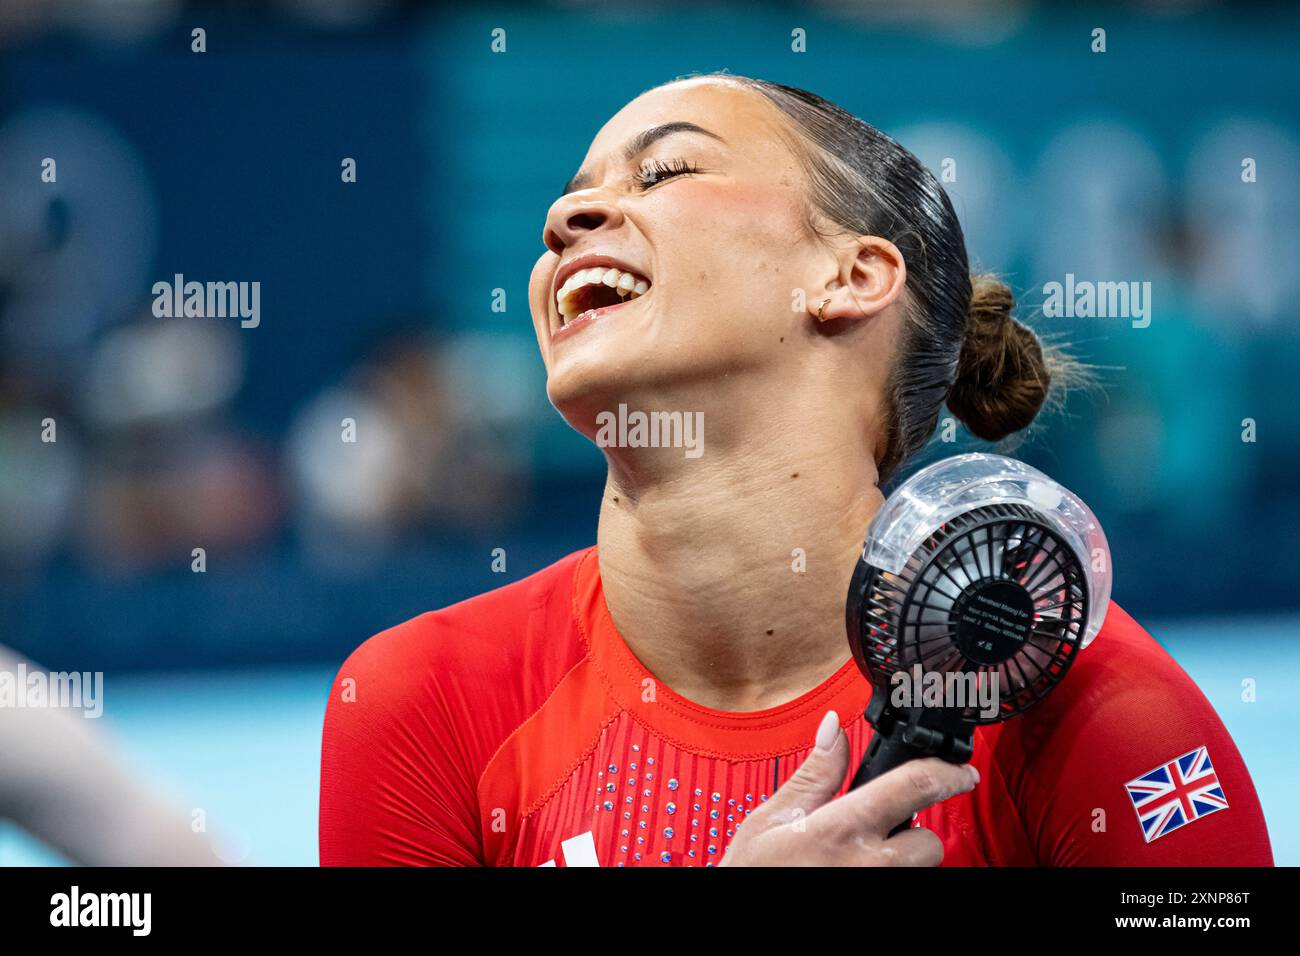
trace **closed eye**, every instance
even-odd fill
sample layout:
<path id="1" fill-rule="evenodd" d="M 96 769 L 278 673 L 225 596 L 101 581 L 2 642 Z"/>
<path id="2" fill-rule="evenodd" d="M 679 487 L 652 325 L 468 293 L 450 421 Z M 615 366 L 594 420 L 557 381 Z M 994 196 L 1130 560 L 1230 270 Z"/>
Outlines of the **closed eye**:
<path id="1" fill-rule="evenodd" d="M 656 160 L 650 161 L 643 165 L 635 177 L 635 184 L 642 190 L 646 190 L 664 181 L 678 176 L 694 174 L 700 171 L 696 165 L 684 159 L 673 159 L 668 161 Z"/>

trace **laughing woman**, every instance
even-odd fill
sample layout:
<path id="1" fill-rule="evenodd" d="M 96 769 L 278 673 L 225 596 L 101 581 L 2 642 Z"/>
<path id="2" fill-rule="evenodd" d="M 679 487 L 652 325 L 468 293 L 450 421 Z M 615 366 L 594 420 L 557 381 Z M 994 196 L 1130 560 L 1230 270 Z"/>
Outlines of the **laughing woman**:
<path id="1" fill-rule="evenodd" d="M 371 638 L 340 669 L 325 718 L 319 843 L 322 864 L 558 865 L 1068 865 L 1271 864 L 1261 807 L 1238 751 L 1204 696 L 1171 658 L 1114 603 L 1098 638 L 1062 685 L 1028 718 L 978 729 L 970 767 L 918 760 L 846 794 L 847 779 L 871 735 L 862 715 L 871 691 L 850 658 L 844 627 L 844 600 L 866 529 L 883 500 L 879 486 L 930 439 L 943 403 L 978 437 L 997 440 L 1028 425 L 1070 365 L 1013 318 L 1010 290 L 993 279 L 970 276 L 962 232 L 943 188 L 904 147 L 832 104 L 805 91 L 726 74 L 672 82 L 637 97 L 605 124 L 546 221 L 529 299 L 552 402 L 574 429 L 593 439 L 614 409 L 679 413 L 703 424 L 696 454 L 639 441 L 599 441 L 609 467 L 595 544 L 520 582 L 413 620 Z M 1183 809 L 1184 823 L 1154 833 L 1136 819 L 1125 783 L 1205 751 L 1225 806 Z M 893 837 L 889 830 L 916 812 L 917 825 Z"/>

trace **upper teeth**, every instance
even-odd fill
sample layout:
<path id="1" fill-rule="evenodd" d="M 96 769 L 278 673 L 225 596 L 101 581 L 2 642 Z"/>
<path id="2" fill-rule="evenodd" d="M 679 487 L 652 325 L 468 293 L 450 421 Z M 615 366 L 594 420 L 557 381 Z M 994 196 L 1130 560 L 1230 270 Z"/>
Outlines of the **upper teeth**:
<path id="1" fill-rule="evenodd" d="M 636 274 L 609 267 L 595 267 L 577 271 L 569 277 L 557 292 L 557 306 L 563 322 L 570 322 L 579 315 L 577 296 L 578 291 L 587 286 L 602 284 L 615 289 L 621 297 L 631 300 L 645 293 L 650 286 L 649 282 Z"/>

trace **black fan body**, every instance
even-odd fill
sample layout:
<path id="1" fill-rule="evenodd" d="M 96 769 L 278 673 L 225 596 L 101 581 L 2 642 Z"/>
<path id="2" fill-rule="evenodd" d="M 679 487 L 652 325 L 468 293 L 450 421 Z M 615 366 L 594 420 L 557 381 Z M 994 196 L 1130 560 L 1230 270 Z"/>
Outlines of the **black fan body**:
<path id="1" fill-rule="evenodd" d="M 874 688 L 866 714 L 875 731 L 853 783 L 854 788 L 914 757 L 938 756 L 956 763 L 971 759 L 974 727 L 1015 717 L 1044 697 L 1065 675 L 1082 644 L 1089 613 L 1088 577 L 1079 557 L 1048 521 L 1032 508 L 1018 503 L 984 505 L 960 514 L 931 532 L 896 575 L 860 560 L 853 577 L 847 607 L 847 628 L 854 659 Z M 901 672 L 915 685 L 918 664 L 921 673 L 989 681 L 996 675 L 997 711 L 991 716 L 968 698 L 961 707 L 946 698 L 943 706 L 896 705 L 890 701 Z"/>

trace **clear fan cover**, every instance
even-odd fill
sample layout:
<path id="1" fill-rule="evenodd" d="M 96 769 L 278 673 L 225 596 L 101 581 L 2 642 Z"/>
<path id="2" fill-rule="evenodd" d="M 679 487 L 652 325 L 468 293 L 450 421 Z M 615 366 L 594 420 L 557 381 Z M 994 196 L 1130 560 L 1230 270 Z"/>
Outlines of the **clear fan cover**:
<path id="1" fill-rule="evenodd" d="M 1110 553 L 1105 534 L 1093 513 L 1082 500 L 1038 470 L 1018 460 L 993 454 L 975 453 L 949 457 L 920 470 L 891 494 L 869 527 L 863 553 L 864 560 L 878 568 L 898 575 L 910 556 L 933 531 L 961 513 L 992 504 L 1019 504 L 1032 508 L 1051 524 L 1074 550 L 1086 572 L 1089 591 L 1089 617 L 1081 645 L 1086 647 L 1097 635 L 1108 609 L 1112 580 Z"/>

